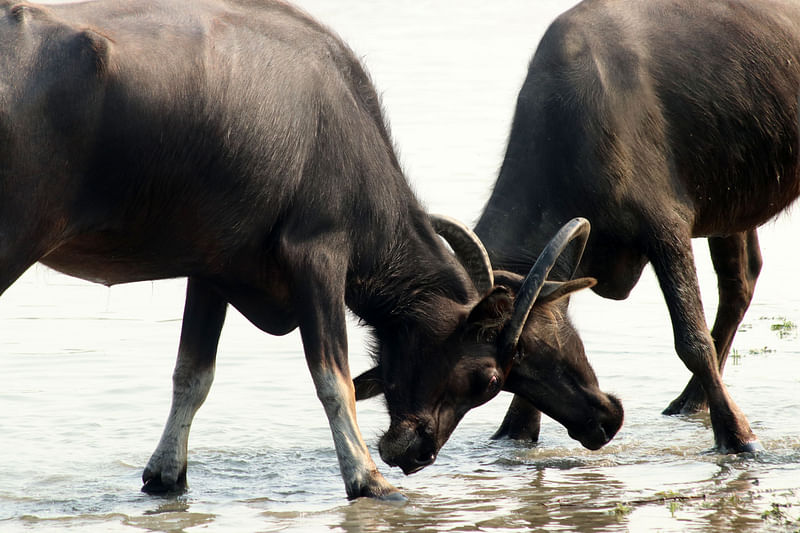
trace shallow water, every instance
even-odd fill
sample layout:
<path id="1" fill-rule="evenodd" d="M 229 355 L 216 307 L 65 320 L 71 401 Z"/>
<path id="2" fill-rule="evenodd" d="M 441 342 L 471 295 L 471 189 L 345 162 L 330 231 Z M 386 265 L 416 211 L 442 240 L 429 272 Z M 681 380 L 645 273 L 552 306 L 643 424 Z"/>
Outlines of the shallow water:
<path id="1" fill-rule="evenodd" d="M 296 332 L 283 338 L 264 335 L 232 311 L 223 331 L 215 383 L 194 424 L 190 444 L 188 494 L 174 498 L 150 497 L 139 492 L 141 471 L 158 440 L 169 405 L 172 367 L 178 340 L 185 282 L 169 281 L 104 288 L 62 276 L 37 265 L 0 298 L 0 531 L 409 531 L 514 531 L 538 529 L 552 531 L 775 531 L 800 529 L 800 346 L 795 330 L 783 336 L 774 327 L 787 321 L 800 324 L 800 290 L 794 280 L 798 221 L 786 215 L 760 232 L 765 263 L 753 303 L 736 338 L 724 380 L 764 445 L 764 453 L 731 457 L 708 453 L 713 441 L 707 415 L 665 418 L 660 412 L 686 383 L 689 374 L 673 352 L 671 328 L 662 298 L 649 268 L 627 302 L 610 302 L 588 293 L 574 297 L 571 311 L 603 387 L 623 399 L 626 423 L 612 443 L 596 453 L 582 449 L 558 424 L 545 419 L 539 445 L 489 441 L 511 397 L 505 394 L 467 415 L 432 466 L 409 478 L 381 463 L 374 445 L 389 422 L 379 399 L 358 404 L 359 422 L 382 472 L 411 499 L 405 506 L 346 500 L 324 412 L 315 396 Z M 485 201 L 501 157 L 516 94 L 532 52 L 548 22 L 571 2 L 460 2 L 455 6 L 427 0 L 410 3 L 307 0 L 299 3 L 341 33 L 364 60 L 381 94 L 401 158 L 410 180 L 428 208 L 474 222 Z M 713 316 L 716 300 L 715 282 L 703 241 L 695 243 L 708 316 Z M 363 330 L 352 325 L 351 366 L 355 374 L 368 367 Z"/>

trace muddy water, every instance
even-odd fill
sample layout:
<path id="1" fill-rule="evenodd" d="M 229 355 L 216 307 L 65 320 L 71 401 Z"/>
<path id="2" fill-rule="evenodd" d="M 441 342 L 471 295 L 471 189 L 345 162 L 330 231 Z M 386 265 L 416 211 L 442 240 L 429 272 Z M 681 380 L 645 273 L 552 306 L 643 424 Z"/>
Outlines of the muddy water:
<path id="1" fill-rule="evenodd" d="M 800 529 L 800 341 L 791 325 L 800 323 L 800 290 L 794 280 L 800 253 L 796 247 L 797 217 L 785 216 L 761 231 L 765 264 L 754 301 L 737 336 L 724 380 L 766 448 L 762 454 L 732 457 L 708 453 L 713 443 L 708 416 L 664 417 L 659 413 L 684 386 L 689 374 L 673 353 L 670 324 L 658 288 L 649 269 L 627 302 L 609 302 L 589 293 L 577 296 L 570 307 L 604 389 L 618 394 L 626 407 L 626 423 L 613 442 L 598 452 L 585 451 L 554 422 L 545 419 L 539 445 L 489 441 L 511 397 L 504 395 L 468 415 L 432 467 L 410 477 L 379 463 L 384 474 L 410 497 L 410 504 L 396 507 L 365 500 L 346 502 L 327 425 L 306 369 L 298 336 L 268 337 L 231 312 L 222 335 L 216 382 L 194 425 L 190 441 L 189 492 L 178 498 L 155 498 L 139 493 L 141 471 L 159 438 L 170 400 L 170 377 L 177 344 L 185 282 L 171 281 L 106 288 L 67 278 L 36 265 L 0 298 L 0 531 L 408 531 L 525 531 L 538 529 L 552 531 L 776 531 Z M 514 99 L 530 55 L 548 22 L 570 2 L 415 2 L 303 0 L 302 5 L 339 31 L 363 58 L 379 88 L 404 167 L 427 208 L 474 222 L 484 203 L 503 150 Z M 359 422 L 375 457 L 377 437 L 388 422 L 380 400 L 359 403 Z M 703 241 L 695 243 L 708 316 L 716 305 L 715 282 Z M 368 367 L 363 331 L 353 324 L 351 361 L 355 373 Z"/>

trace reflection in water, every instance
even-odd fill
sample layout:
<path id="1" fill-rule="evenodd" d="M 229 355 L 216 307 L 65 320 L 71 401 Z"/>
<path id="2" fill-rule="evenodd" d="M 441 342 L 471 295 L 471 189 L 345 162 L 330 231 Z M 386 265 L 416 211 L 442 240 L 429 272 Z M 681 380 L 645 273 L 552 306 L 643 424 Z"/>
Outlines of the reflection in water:
<path id="1" fill-rule="evenodd" d="M 190 506 L 185 497 L 179 496 L 175 497 L 163 497 L 163 503 L 160 503 L 155 509 L 142 513 L 147 516 L 154 516 L 169 513 L 180 513 L 187 512 Z"/>
<path id="2" fill-rule="evenodd" d="M 634 491 L 623 477 L 631 473 L 624 468 L 628 459 L 621 449 L 601 461 L 586 461 L 573 457 L 570 463 L 555 461 L 554 453 L 548 452 L 550 460 L 538 461 L 529 459 L 527 468 L 522 467 L 526 461 L 502 459 L 471 472 L 441 474 L 427 483 L 424 491 L 405 491 L 411 502 L 404 506 L 393 506 L 374 501 L 362 500 L 304 517 L 299 527 L 297 514 L 264 513 L 273 522 L 289 529 L 325 525 L 349 532 L 376 531 L 544 530 L 551 531 L 616 531 L 649 529 L 652 523 L 660 524 L 659 529 L 679 531 L 688 528 L 712 531 L 749 531 L 768 524 L 757 509 L 770 508 L 772 502 L 787 504 L 787 497 L 796 499 L 795 490 L 764 490 L 759 481 L 759 465 L 773 462 L 775 458 L 744 457 L 722 458 L 709 454 L 700 460 L 711 475 L 704 479 L 694 479 L 686 483 L 664 484 L 657 482 L 655 487 Z M 641 464 L 642 469 L 661 465 L 663 470 L 692 470 L 695 459 L 675 464 L 674 459 L 654 456 Z M 490 452 L 513 453 L 520 451 L 516 444 L 494 446 Z"/>
<path id="3" fill-rule="evenodd" d="M 180 497 L 173 499 L 167 498 L 165 502 L 152 511 L 148 511 L 139 516 L 128 517 L 121 523 L 153 532 L 162 532 L 179 533 L 195 527 L 211 524 L 215 518 L 213 514 L 190 512 L 190 507 L 185 498 Z"/>

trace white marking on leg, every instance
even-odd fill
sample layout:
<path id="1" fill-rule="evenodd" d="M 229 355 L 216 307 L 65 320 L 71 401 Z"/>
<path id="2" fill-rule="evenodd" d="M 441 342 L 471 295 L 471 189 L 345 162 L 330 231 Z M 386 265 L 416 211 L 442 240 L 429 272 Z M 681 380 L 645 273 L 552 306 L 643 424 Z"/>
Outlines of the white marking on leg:
<path id="1" fill-rule="evenodd" d="M 329 422 L 343 479 L 348 488 L 365 487 L 368 483 L 370 478 L 377 474 L 377 469 L 370 455 L 359 429 L 356 418 L 354 389 L 351 380 L 345 380 L 338 373 L 327 371 L 313 373 L 314 382 L 317 390 L 317 394 L 325 409 Z"/>
<path id="2" fill-rule="evenodd" d="M 159 443 L 149 461 L 145 471 L 159 478 L 166 487 L 174 487 L 180 476 L 185 470 L 187 462 L 189 433 L 194 416 L 207 397 L 214 377 L 214 365 L 201 370 L 181 364 L 180 357 L 173 376 L 173 396 L 169 415 Z"/>

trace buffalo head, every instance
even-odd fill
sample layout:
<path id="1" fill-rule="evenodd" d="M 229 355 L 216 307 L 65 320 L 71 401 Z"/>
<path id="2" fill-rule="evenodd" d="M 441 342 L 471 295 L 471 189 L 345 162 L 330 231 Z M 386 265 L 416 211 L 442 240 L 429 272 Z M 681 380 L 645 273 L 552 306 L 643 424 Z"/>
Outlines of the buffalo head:
<path id="1" fill-rule="evenodd" d="M 389 465 L 398 466 L 408 475 L 434 462 L 438 452 L 462 418 L 469 410 L 486 402 L 503 390 L 521 390 L 547 413 L 566 424 L 573 436 L 591 448 L 598 448 L 607 442 L 621 425 L 622 410 L 618 400 L 599 392 L 596 377 L 575 334 L 569 338 L 578 342 L 579 350 L 559 350 L 560 340 L 556 319 L 565 307 L 561 305 L 572 292 L 594 285 L 594 279 L 585 278 L 559 283 L 545 282 L 548 273 L 569 243 L 575 239 L 582 252 L 590 228 L 586 220 L 575 219 L 563 228 L 545 249 L 525 279 L 500 271 L 497 284 L 485 250 L 470 231 L 450 218 L 434 217 L 435 230 L 446 239 L 473 277 L 477 291 L 481 295 L 476 304 L 461 311 L 461 319 L 449 324 L 438 324 L 439 339 L 432 343 L 421 343 L 412 336 L 422 334 L 416 330 L 384 332 L 376 357 L 378 365 L 354 379 L 357 400 L 384 393 L 390 416 L 390 427 L 380 440 L 379 449 L 382 459 Z M 418 359 L 410 363 L 392 353 L 408 346 L 438 346 L 438 352 L 407 354 Z M 580 425 L 579 416 L 593 412 L 586 427 Z M 438 316 L 459 316 L 449 310 Z M 596 419 L 600 425 L 600 430 L 593 426 Z M 435 322 L 439 317 L 431 315 L 430 320 Z"/>
<path id="2" fill-rule="evenodd" d="M 545 282 L 531 314 L 521 333 L 518 344 L 518 357 L 505 381 L 503 389 L 522 397 L 535 407 L 563 425 L 571 436 L 587 448 L 593 450 L 599 449 L 611 440 L 622 425 L 623 409 L 620 401 L 614 396 L 600 390 L 596 376 L 587 358 L 582 341 L 566 314 L 567 300 L 564 296 L 578 289 L 594 285 L 594 281 L 588 277 L 566 282 Z M 496 271 L 496 282 L 510 288 L 513 293 L 520 294 L 524 281 L 521 276 L 508 272 Z"/>

